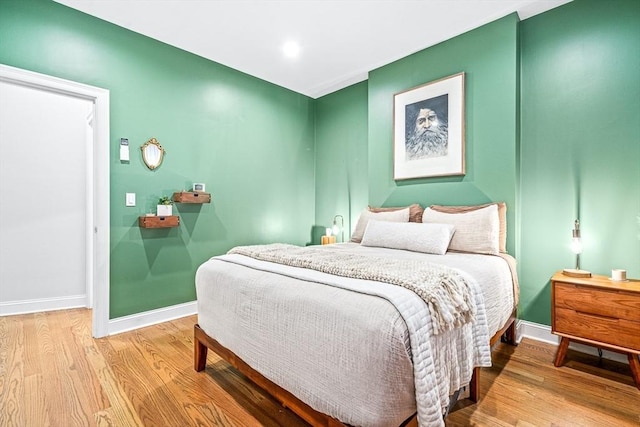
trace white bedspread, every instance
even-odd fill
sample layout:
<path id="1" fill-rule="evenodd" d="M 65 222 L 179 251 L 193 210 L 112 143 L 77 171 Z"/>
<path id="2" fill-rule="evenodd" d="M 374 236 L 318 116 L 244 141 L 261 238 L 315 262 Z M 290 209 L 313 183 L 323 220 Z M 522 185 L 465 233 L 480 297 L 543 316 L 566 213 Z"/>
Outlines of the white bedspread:
<path id="1" fill-rule="evenodd" d="M 505 261 L 498 257 L 465 254 L 431 255 L 345 244 L 343 250 L 409 259 L 422 259 L 456 268 L 473 284 L 478 309 L 476 322 L 437 336 L 431 334 L 430 317 L 424 301 L 407 289 L 383 283 L 335 276 L 315 271 L 269 263 L 238 255 L 214 257 L 199 268 L 196 278 L 200 327 L 208 334 L 235 353 L 255 369 L 317 410 L 352 425 L 375 426 L 399 425 L 417 409 L 419 426 L 443 426 L 442 415 L 451 393 L 469 382 L 474 366 L 490 366 L 489 339 L 506 320 L 513 307 L 511 277 Z"/>
<path id="2" fill-rule="evenodd" d="M 408 260 L 379 256 L 369 253 L 364 254 L 354 248 L 334 245 L 313 246 L 303 247 L 281 243 L 264 245 L 239 246 L 230 250 L 227 254 L 237 254 L 268 262 L 314 270 L 337 276 L 388 283 L 403 287 L 412 291 L 422 298 L 428 307 L 434 335 L 461 326 L 474 320 L 476 307 L 471 288 L 457 270 L 435 263 L 430 263 L 423 260 Z"/>

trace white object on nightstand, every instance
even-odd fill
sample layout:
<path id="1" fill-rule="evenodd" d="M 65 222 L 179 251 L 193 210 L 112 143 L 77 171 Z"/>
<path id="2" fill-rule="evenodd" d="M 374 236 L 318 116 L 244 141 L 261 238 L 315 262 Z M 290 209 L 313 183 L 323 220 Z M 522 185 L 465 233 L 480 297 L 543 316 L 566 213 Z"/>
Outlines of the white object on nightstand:
<path id="1" fill-rule="evenodd" d="M 611 280 L 616 281 L 626 281 L 627 279 L 626 274 L 626 270 L 620 269 L 613 269 L 612 272 L 611 276 Z"/>

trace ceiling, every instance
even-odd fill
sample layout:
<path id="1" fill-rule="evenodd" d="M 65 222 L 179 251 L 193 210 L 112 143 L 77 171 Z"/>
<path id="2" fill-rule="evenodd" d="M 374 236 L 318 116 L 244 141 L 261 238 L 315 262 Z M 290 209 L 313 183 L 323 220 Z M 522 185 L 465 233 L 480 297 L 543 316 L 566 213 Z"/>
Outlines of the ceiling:
<path id="1" fill-rule="evenodd" d="M 571 0 L 127 0 L 55 0 L 57 2 L 283 87 L 316 98 L 366 79 L 369 71 L 399 59 L 514 12 L 524 19 L 566 3 Z M 286 56 L 282 51 L 286 42 L 296 42 L 301 50 L 296 58 Z"/>

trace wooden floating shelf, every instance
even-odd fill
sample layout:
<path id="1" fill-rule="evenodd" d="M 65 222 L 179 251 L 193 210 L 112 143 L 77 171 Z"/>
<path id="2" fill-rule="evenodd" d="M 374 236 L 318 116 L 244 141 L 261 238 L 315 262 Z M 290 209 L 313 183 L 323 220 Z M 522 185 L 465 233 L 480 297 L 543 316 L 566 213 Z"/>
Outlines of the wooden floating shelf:
<path id="1" fill-rule="evenodd" d="M 173 195 L 173 201 L 177 203 L 191 203 L 195 204 L 210 203 L 211 201 L 211 194 L 204 192 L 189 192 L 184 191 L 180 192 L 175 192 Z"/>
<path id="2" fill-rule="evenodd" d="M 167 228 L 178 227 L 180 224 L 180 217 L 175 215 L 171 216 L 139 216 L 139 226 L 142 228 Z"/>

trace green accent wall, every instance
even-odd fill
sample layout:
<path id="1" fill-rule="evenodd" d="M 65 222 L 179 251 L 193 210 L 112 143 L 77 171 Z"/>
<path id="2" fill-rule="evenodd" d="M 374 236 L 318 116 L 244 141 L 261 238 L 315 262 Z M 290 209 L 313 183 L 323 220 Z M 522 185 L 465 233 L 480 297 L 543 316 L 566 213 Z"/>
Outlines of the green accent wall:
<path id="1" fill-rule="evenodd" d="M 367 95 L 352 93 L 357 99 L 343 99 L 343 103 L 368 103 L 368 204 L 381 205 L 482 203 L 491 200 L 505 200 L 509 207 L 508 251 L 518 258 L 521 293 L 519 318 L 541 324 L 550 324 L 550 277 L 559 269 L 575 266 L 575 256 L 570 252 L 571 232 L 575 218 L 581 220 L 584 251 L 581 257 L 582 267 L 595 273 L 609 275 L 612 268 L 625 268 L 629 277 L 640 277 L 640 77 L 640 2 L 633 0 L 575 0 L 570 3 L 521 22 L 514 14 L 373 71 L 369 75 Z M 421 179 L 394 182 L 392 172 L 392 126 L 393 94 L 460 71 L 466 71 L 466 113 L 467 173 L 465 177 Z M 334 122 L 318 116 L 317 129 L 334 126 Z M 324 142 L 317 139 L 317 152 L 321 153 Z M 317 156 L 317 163 L 327 161 L 326 157 Z"/>
<path id="2" fill-rule="evenodd" d="M 0 63 L 110 89 L 111 100 L 111 318 L 194 300 L 194 270 L 205 260 L 236 245 L 282 241 L 301 245 L 313 243 L 337 213 L 345 217 L 346 236 L 365 205 L 466 204 L 502 200 L 508 203 L 508 250 L 518 258 L 521 287 L 520 318 L 539 323 L 550 324 L 549 277 L 558 269 L 574 266 L 569 246 L 574 218 L 581 219 L 584 247 L 581 266 L 596 273 L 609 274 L 612 268 L 626 268 L 630 277 L 640 277 L 640 7 L 638 0 L 577 0 L 519 23 L 515 13 L 370 72 L 369 80 L 314 100 L 47 0 L 0 0 Z M 466 72 L 465 117 L 467 175 L 394 182 L 392 172 L 393 94 L 462 71 Z M 137 227 L 137 216 L 153 209 L 158 196 L 189 188 L 192 182 L 205 182 L 214 199 L 210 205 L 175 205 L 182 222 L 177 229 L 145 230 Z M 145 169 L 137 147 L 153 136 L 168 150 L 164 163 L 156 172 Z M 133 160 L 129 164 L 118 161 L 118 138 L 130 139 Z M 124 193 L 137 192 L 137 208 L 124 207 Z"/>
<path id="3" fill-rule="evenodd" d="M 584 248 L 580 266 L 595 273 L 609 275 L 614 267 L 626 269 L 629 277 L 640 278 L 640 2 L 636 0 L 576 0 L 568 4 L 524 21 L 520 24 L 522 77 L 521 88 L 520 228 L 521 238 L 519 253 L 521 292 L 521 315 L 524 319 L 550 325 L 550 277 L 556 270 L 575 267 L 575 257 L 570 249 L 574 219 L 580 218 Z"/>
<path id="4" fill-rule="evenodd" d="M 367 207 L 368 199 L 368 166 L 367 147 L 368 135 L 367 122 L 368 112 L 367 99 L 368 85 L 365 81 L 317 99 L 316 106 L 316 202 L 315 207 L 316 221 L 320 235 L 324 234 L 324 228 L 331 226 L 335 215 L 342 215 L 344 219 L 344 237 L 347 241 L 361 211 Z M 317 235 L 315 241 L 319 243 Z"/>
<path id="5" fill-rule="evenodd" d="M 376 206 L 399 206 L 416 203 L 426 206 L 433 204 L 474 204 L 492 201 L 506 201 L 508 208 L 507 248 L 514 255 L 516 222 L 515 209 L 516 194 L 517 96 L 517 15 L 513 14 L 370 72 L 368 100 L 369 110 L 368 126 L 369 186 L 369 203 Z M 393 94 L 464 71 L 465 73 L 466 176 L 393 181 Z"/>
<path id="6" fill-rule="evenodd" d="M 110 90 L 111 138 L 111 252 L 110 317 L 113 318 L 195 300 L 194 276 L 196 268 L 209 257 L 223 253 L 235 245 L 280 241 L 303 245 L 308 242 L 315 215 L 314 146 L 314 100 L 47 0 L 1 0 L 0 5 L 0 63 L 96 86 Z M 157 197 L 190 188 L 192 182 L 205 182 L 213 203 L 201 205 L 175 205 L 174 210 L 181 218 L 181 227 L 170 229 L 140 229 L 137 223 L 138 216 L 155 209 Z M 142 164 L 139 147 L 151 137 L 157 138 L 167 151 L 163 165 L 153 172 Z M 131 162 L 120 163 L 118 143 L 121 137 L 130 138 Z M 125 192 L 137 192 L 137 207 L 124 207 Z"/>

